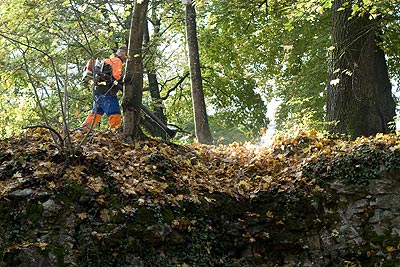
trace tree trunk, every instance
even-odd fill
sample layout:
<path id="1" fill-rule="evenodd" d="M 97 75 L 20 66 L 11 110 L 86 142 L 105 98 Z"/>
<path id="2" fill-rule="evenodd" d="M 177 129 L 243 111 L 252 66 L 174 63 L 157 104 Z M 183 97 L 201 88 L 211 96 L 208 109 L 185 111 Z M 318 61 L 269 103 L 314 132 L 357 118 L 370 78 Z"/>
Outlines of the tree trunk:
<path id="1" fill-rule="evenodd" d="M 130 58 L 127 63 L 124 79 L 125 83 L 122 104 L 124 115 L 124 124 L 123 131 L 124 139 L 129 142 L 140 136 L 141 131 L 139 126 L 140 124 L 140 114 L 142 102 L 143 86 L 143 67 L 142 56 L 143 36 L 146 20 L 147 8 L 149 0 L 144 0 L 142 1 L 135 1 L 131 25 L 128 50 Z"/>
<path id="2" fill-rule="evenodd" d="M 194 115 L 195 131 L 197 140 L 201 143 L 208 144 L 212 144 L 212 138 L 207 115 L 201 76 L 199 55 L 198 46 L 196 27 L 196 14 L 194 6 L 190 3 L 191 4 L 186 4 L 186 31 L 189 55 L 189 61 L 191 81 L 192 99 Z"/>
<path id="3" fill-rule="evenodd" d="M 161 100 L 159 85 L 155 69 L 155 57 L 150 51 L 155 51 L 157 47 L 150 48 L 150 35 L 148 27 L 148 20 L 145 25 L 144 42 L 144 46 L 148 47 L 148 58 L 146 66 L 147 75 L 148 79 L 149 89 L 152 101 L 152 106 L 150 107 L 154 112 L 155 115 L 167 126 L 167 119 L 164 113 L 162 99 Z M 143 120 L 143 124 L 148 131 L 149 131 L 151 135 L 163 138 L 164 139 L 168 139 L 168 134 L 155 123 L 151 119 Z M 152 9 L 151 20 L 153 24 L 154 38 L 160 37 L 160 19 L 157 18 L 157 13 L 155 12 L 157 8 L 159 3 L 155 1 L 150 9 Z"/>
<path id="4" fill-rule="evenodd" d="M 393 121 L 395 114 L 395 103 L 393 99 L 384 52 L 377 45 L 377 21 L 369 19 L 367 13 L 363 16 L 356 16 L 350 19 L 352 8 L 350 4 L 341 11 L 337 10 L 348 0 L 335 0 L 333 4 L 332 23 L 332 38 L 334 49 L 332 53 L 332 60 L 329 73 L 327 104 L 327 117 L 328 121 L 337 123 L 329 127 L 332 133 L 346 134 L 352 139 L 361 136 L 369 136 L 378 133 L 386 133 L 390 132 L 388 123 Z"/>

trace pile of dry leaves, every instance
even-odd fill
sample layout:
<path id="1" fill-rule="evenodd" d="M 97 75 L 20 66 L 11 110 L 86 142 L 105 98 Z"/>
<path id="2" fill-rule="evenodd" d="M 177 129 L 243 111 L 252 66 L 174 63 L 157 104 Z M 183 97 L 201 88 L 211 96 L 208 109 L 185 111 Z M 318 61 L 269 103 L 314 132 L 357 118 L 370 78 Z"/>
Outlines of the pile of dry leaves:
<path id="1" fill-rule="evenodd" d="M 14 190 L 26 187 L 55 190 L 68 180 L 85 185 L 100 195 L 111 182 L 124 196 L 133 195 L 139 199 L 150 199 L 157 202 L 175 202 L 184 198 L 195 203 L 199 201 L 198 197 L 204 193 L 224 192 L 238 199 L 249 199 L 261 191 L 275 190 L 283 192 L 307 187 L 311 190 L 321 190 L 309 170 L 311 165 L 317 168 L 318 162 L 324 162 L 323 167 L 319 166 L 319 171 L 329 172 L 335 160 L 357 154 L 360 149 L 367 147 L 369 156 L 375 151 L 398 153 L 400 140 L 398 135 L 378 135 L 372 138 L 360 138 L 352 142 L 325 137 L 315 132 L 299 132 L 293 137 L 277 137 L 271 147 L 256 145 L 234 143 L 230 145 L 219 146 L 195 144 L 183 146 L 151 139 L 138 142 L 132 145 L 122 142 L 120 136 L 105 132 L 94 132 L 87 142 L 73 155 L 68 155 L 54 143 L 49 132 L 44 129 L 33 129 L 20 136 L 0 141 L 0 198 L 5 197 Z M 78 146 L 84 136 L 79 133 L 72 133 L 72 146 Z"/>

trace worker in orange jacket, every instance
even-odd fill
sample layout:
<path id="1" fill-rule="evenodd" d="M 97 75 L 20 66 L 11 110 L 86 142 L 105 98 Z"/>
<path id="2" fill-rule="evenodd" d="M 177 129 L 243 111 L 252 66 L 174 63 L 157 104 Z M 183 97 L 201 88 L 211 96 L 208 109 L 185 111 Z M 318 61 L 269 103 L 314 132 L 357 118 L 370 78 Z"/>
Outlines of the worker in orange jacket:
<path id="1" fill-rule="evenodd" d="M 123 62 L 125 62 L 127 58 L 127 46 L 121 46 L 116 53 L 103 61 L 99 61 L 89 60 L 86 66 L 83 81 L 85 82 L 91 79 L 94 81 L 93 92 L 94 100 L 92 112 L 87 117 L 78 130 L 88 130 L 96 125 L 99 121 L 104 113 L 108 116 L 111 130 L 115 130 L 119 128 L 121 124 L 121 111 L 117 94 L 120 89 L 122 89 L 122 82 Z"/>

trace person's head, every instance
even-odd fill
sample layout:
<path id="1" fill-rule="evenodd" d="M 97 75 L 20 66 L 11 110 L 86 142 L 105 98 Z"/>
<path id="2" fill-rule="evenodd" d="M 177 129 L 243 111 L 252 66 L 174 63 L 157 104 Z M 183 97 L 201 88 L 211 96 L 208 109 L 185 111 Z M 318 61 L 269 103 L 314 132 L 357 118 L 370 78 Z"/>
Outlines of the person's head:
<path id="1" fill-rule="evenodd" d="M 119 47 L 119 48 L 116 53 L 119 58 L 123 61 L 126 61 L 127 57 L 127 48 L 126 46 L 123 46 Z"/>

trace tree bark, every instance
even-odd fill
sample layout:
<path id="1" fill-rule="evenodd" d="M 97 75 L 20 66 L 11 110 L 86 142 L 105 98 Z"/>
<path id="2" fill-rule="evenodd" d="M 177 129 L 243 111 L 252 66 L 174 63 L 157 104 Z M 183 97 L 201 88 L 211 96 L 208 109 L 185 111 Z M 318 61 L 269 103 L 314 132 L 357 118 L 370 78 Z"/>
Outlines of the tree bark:
<path id="1" fill-rule="evenodd" d="M 143 88 L 143 62 L 142 57 L 143 37 L 146 20 L 147 8 L 149 0 L 145 0 L 141 1 L 135 1 L 131 24 L 128 51 L 130 58 L 127 63 L 124 79 L 125 83 L 122 104 L 124 115 L 124 122 L 123 131 L 124 139 L 129 142 L 139 137 L 141 133 L 140 126 L 140 114 L 142 102 Z"/>
<path id="2" fill-rule="evenodd" d="M 377 20 L 370 20 L 368 15 L 351 17 L 352 5 L 348 5 L 343 10 L 339 10 L 347 0 L 335 0 L 332 8 L 332 39 L 334 48 L 332 54 L 327 91 L 327 117 L 328 121 L 337 123 L 330 126 L 330 132 L 348 135 L 352 139 L 361 136 L 369 136 L 378 133 L 386 133 L 391 132 L 388 123 L 393 121 L 395 114 L 395 103 L 393 99 L 384 51 L 377 45 Z"/>
<path id="3" fill-rule="evenodd" d="M 212 137 L 210 129 L 208 122 L 208 117 L 207 115 L 201 76 L 199 55 L 198 46 L 196 27 L 196 16 L 195 7 L 191 4 L 186 4 L 186 31 L 189 56 L 190 75 L 191 79 L 192 101 L 193 105 L 194 117 L 195 129 L 196 137 L 199 143 L 208 144 L 212 144 Z"/>

